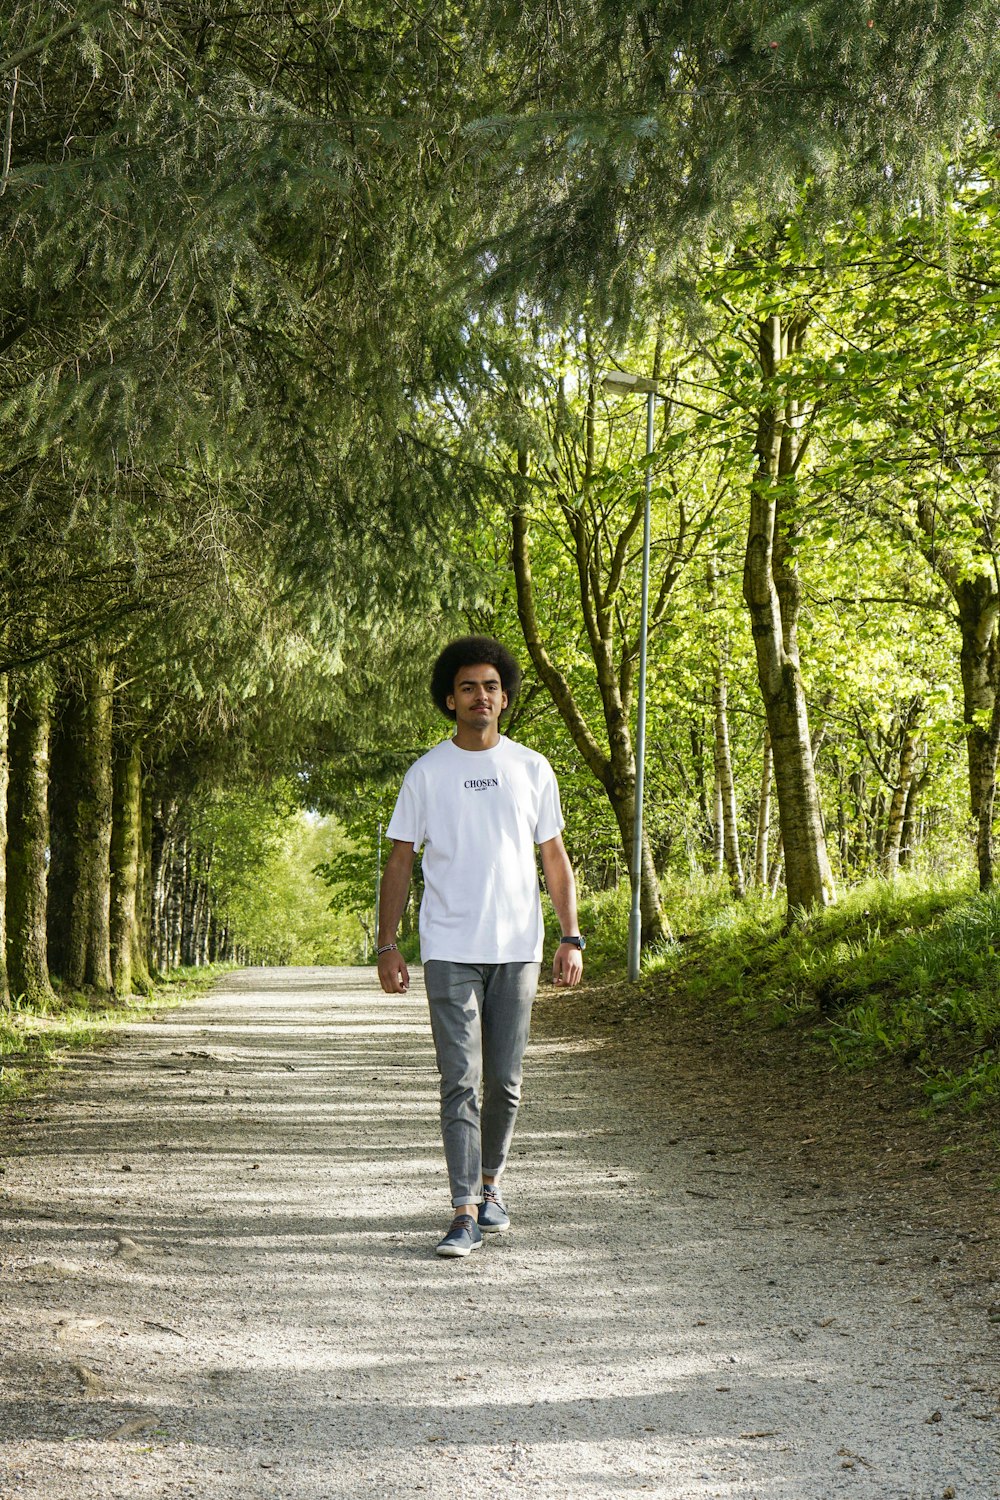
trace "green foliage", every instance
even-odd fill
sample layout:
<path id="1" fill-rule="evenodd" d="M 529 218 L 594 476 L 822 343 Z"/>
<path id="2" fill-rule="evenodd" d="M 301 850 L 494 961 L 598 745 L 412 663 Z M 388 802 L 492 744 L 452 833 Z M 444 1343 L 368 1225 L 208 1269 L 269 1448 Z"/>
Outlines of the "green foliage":
<path id="1" fill-rule="evenodd" d="M 887 0 L 875 10 L 867 0 L 815 0 L 748 7 L 715 0 L 681 6 L 562 5 L 555 21 L 546 0 L 493 0 L 483 6 L 475 55 L 517 82 L 514 109 L 479 126 L 486 148 L 505 141 L 516 208 L 503 196 L 496 202 L 490 247 L 498 292 L 529 284 L 539 301 L 562 316 L 588 306 L 623 323 L 647 284 L 666 280 L 694 248 L 752 222 L 780 217 L 790 212 L 804 183 L 812 184 L 816 211 L 800 238 L 815 245 L 820 227 L 860 204 L 907 213 L 915 201 L 933 202 L 942 187 L 947 156 L 972 121 L 994 116 L 998 64 L 993 13 L 987 0 L 943 6 L 935 0 Z"/>
<path id="2" fill-rule="evenodd" d="M 355 962 L 362 946 L 362 932 L 347 906 L 330 900 L 315 870 L 348 847 L 345 833 L 334 820 L 304 813 L 287 783 L 279 783 L 267 791 L 231 790 L 216 794 L 192 811 L 187 828 L 202 858 L 202 874 L 216 918 L 227 925 L 233 942 L 250 952 L 255 963 L 307 965 Z"/>
<path id="3" fill-rule="evenodd" d="M 726 880 L 720 876 L 690 874 L 669 876 L 660 883 L 666 919 L 673 938 L 656 950 L 645 949 L 642 962 L 643 974 L 672 973 L 687 944 L 707 933 L 725 931 L 729 923 L 738 924 L 741 934 L 752 930 L 769 931 L 779 920 L 778 904 L 759 893 L 753 893 L 745 903 L 734 903 Z M 626 970 L 631 893 L 627 879 L 605 890 L 593 891 L 582 885 L 577 895 L 581 930 L 586 936 L 585 966 L 588 979 L 608 976 Z M 548 899 L 542 901 L 545 918 L 547 951 L 558 942 L 559 928 Z"/>
<path id="4" fill-rule="evenodd" d="M 423 678 L 440 640 L 469 626 L 516 640 L 519 627 L 509 568 L 511 505 L 528 514 L 544 639 L 594 736 L 591 768 L 530 674 L 510 732 L 549 754 L 563 787 L 567 845 L 584 881 L 592 967 L 624 947 L 621 834 L 592 770 L 633 708 L 638 606 L 637 530 L 645 475 L 640 409 L 604 400 L 595 375 L 606 362 L 657 374 L 662 384 L 652 469 L 654 628 L 650 644 L 647 824 L 674 934 L 714 933 L 719 970 L 739 990 L 737 935 L 776 981 L 762 1014 L 789 1018 L 877 944 L 849 901 L 809 950 L 776 935 L 777 910 L 759 891 L 735 910 L 714 879 L 712 674 L 724 664 L 743 854 L 752 854 L 763 743 L 762 709 L 741 590 L 746 501 L 761 409 L 785 403 L 808 436 L 808 457 L 787 485 L 787 545 L 805 599 L 798 637 L 837 878 L 856 881 L 880 867 L 908 732 L 917 736 L 909 865 L 947 877 L 967 858 L 966 742 L 987 735 L 990 706 L 963 701 L 956 613 L 972 591 L 995 603 L 1000 507 L 996 462 L 998 262 L 995 17 L 986 4 L 838 4 L 562 7 L 488 0 L 474 7 L 244 6 L 239 10 L 15 1 L 0 18 L 0 353 L 0 667 L 54 655 L 63 671 L 97 638 L 117 661 L 116 731 L 143 743 L 148 790 L 242 942 L 257 955 L 350 955 L 371 901 L 378 839 L 405 768 L 440 735 Z M 948 1032 L 988 1036 L 970 960 L 938 1012 L 888 1023 L 877 1000 L 842 1006 L 840 1048 L 923 1049 Z M 792 309 L 811 319 L 802 354 L 763 379 L 755 345 L 762 317 Z M 622 691 L 619 720 L 602 705 L 594 663 L 603 654 Z M 336 879 L 342 907 L 324 912 L 314 864 Z M 605 634 L 597 650 L 576 582 L 584 578 Z M 344 835 L 296 819 L 295 806 L 339 816 Z"/>
<path id="5" fill-rule="evenodd" d="M 421 436 L 420 400 L 454 358 L 453 300 L 428 285 L 441 267 L 431 226 L 449 215 L 431 180 L 445 158 L 439 150 L 414 169 L 431 129 L 429 119 L 395 125 L 408 89 L 425 99 L 449 84 L 445 18 L 252 4 L 231 15 L 155 3 L 134 14 L 112 5 L 60 4 L 18 0 L 0 18 L 0 57 L 14 58 L 0 79 L 5 160 L 0 171 L 0 427 L 7 456 L 0 479 L 0 666 L 76 650 L 97 636 L 118 662 L 129 693 L 121 713 L 130 732 L 147 741 L 159 791 L 173 799 L 194 779 L 218 782 L 264 766 L 288 773 L 297 746 L 337 711 L 349 641 L 359 656 L 399 607 L 439 611 L 459 570 L 439 553 L 442 521 L 463 500 L 453 474 Z"/>
<path id="6" fill-rule="evenodd" d="M 331 902 L 315 872 L 317 865 L 329 858 L 332 850 L 344 844 L 344 834 L 330 819 L 316 820 L 300 812 L 286 821 L 279 843 L 257 869 L 255 878 L 230 900 L 226 912 L 237 940 L 245 944 L 261 962 L 303 965 L 357 963 L 362 949 L 362 933 L 352 914 L 339 903 Z"/>
<path id="7" fill-rule="evenodd" d="M 331 903 L 355 914 L 372 935 L 374 920 L 375 894 L 381 855 L 384 862 L 391 845 L 384 835 L 384 829 L 391 811 L 392 796 L 382 796 L 376 808 L 378 818 L 374 835 L 368 826 L 368 817 L 354 819 L 354 827 L 361 836 L 359 843 L 346 842 L 329 858 L 316 864 L 315 873 L 332 891 Z M 378 837 L 379 823 L 382 830 L 382 839 Z"/>
<path id="8" fill-rule="evenodd" d="M 1000 1093 L 1000 1050 L 986 1048 L 964 1067 L 938 1069 L 934 1077 L 929 1079 L 927 1085 L 933 1106 L 957 1105 L 970 1114 L 994 1108 Z"/>

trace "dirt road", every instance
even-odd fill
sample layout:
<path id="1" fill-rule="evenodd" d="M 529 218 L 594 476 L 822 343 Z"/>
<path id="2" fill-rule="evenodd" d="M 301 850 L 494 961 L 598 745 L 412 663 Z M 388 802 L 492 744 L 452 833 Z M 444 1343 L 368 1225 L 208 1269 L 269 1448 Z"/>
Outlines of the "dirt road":
<path id="1" fill-rule="evenodd" d="M 1000 1492 L 1000 1423 L 997 1402 L 998 1327 L 937 1292 L 942 1248 L 921 1228 L 885 1236 L 838 1191 L 797 1203 L 759 1172 L 752 1150 L 713 1146 L 640 1093 L 585 1040 L 536 1041 L 506 1190 L 515 1228 L 464 1262 L 440 1261 L 431 1250 L 449 1214 L 436 1123 L 436 1081 L 421 995 L 392 1001 L 376 993 L 370 969 L 242 971 L 197 1004 L 134 1027 L 119 1047 L 77 1060 L 49 1089 L 3 1121 L 0 1470 L 2 1500 L 93 1500 L 97 1497 L 306 1500 L 478 1494 L 607 1500 L 626 1495 L 754 1500 L 996 1500 Z"/>

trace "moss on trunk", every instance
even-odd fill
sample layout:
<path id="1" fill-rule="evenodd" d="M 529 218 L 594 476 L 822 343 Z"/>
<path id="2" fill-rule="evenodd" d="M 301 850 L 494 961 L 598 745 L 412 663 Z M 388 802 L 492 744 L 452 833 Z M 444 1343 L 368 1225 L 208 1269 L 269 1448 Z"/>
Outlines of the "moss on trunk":
<path id="1" fill-rule="evenodd" d="M 48 970 L 46 922 L 47 907 L 48 799 L 49 743 L 52 688 L 49 671 L 44 664 L 16 673 L 9 741 L 10 767 L 6 907 L 8 939 L 8 969 L 11 992 L 32 1005 L 43 1005 L 53 999 Z"/>

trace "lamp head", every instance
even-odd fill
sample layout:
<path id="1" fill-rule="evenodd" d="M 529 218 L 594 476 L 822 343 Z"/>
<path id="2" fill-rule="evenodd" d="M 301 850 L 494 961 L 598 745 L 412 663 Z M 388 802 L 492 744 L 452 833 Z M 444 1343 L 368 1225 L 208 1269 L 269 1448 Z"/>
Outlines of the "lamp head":
<path id="1" fill-rule="evenodd" d="M 601 382 L 605 389 L 615 394 L 658 394 L 658 380 L 642 377 L 628 372 L 617 370 L 603 371 Z"/>

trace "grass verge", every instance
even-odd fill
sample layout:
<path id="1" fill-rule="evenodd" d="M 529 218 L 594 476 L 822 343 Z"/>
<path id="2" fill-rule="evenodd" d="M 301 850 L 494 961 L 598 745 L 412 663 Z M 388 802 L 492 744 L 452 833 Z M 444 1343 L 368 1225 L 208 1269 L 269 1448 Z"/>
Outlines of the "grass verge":
<path id="1" fill-rule="evenodd" d="M 650 975 L 660 972 L 669 989 L 681 984 L 692 1000 L 723 1000 L 748 1021 L 774 1029 L 794 1023 L 808 1028 L 814 1044 L 830 1050 L 847 1069 L 902 1068 L 914 1072 L 931 1107 L 947 1104 L 975 1113 L 998 1101 L 1000 1090 L 1000 894 L 979 895 L 964 881 L 944 885 L 911 878 L 892 884 L 871 880 L 847 894 L 835 907 L 809 915 L 785 933 L 782 907 L 760 896 L 738 905 L 722 895 L 714 910 L 702 900 L 698 925 L 678 942 L 651 960 Z"/>
<path id="2" fill-rule="evenodd" d="M 108 997 L 57 988 L 52 1001 L 40 1008 L 30 1008 L 15 999 L 9 1009 L 0 1010 L 0 1107 L 39 1087 L 51 1070 L 58 1068 L 73 1051 L 105 1043 L 123 1026 L 153 1012 L 176 1005 L 208 988 L 226 966 L 219 965 L 195 969 L 179 968 L 157 983 L 151 996 L 134 995 L 124 1002 L 109 1002 Z"/>
<path id="3" fill-rule="evenodd" d="M 809 915 L 784 932 L 784 904 L 759 892 L 735 903 L 723 883 L 709 879 L 669 883 L 664 886 L 664 903 L 674 940 L 644 958 L 643 996 L 657 1008 L 717 1008 L 737 1025 L 773 1032 L 793 1025 L 813 1047 L 832 1055 L 844 1069 L 895 1071 L 918 1081 L 929 1108 L 949 1106 L 973 1115 L 983 1113 L 1000 1101 L 1000 893 L 980 895 L 967 880 L 946 882 L 904 876 L 892 884 L 874 879 L 854 889 L 832 907 Z M 581 927 L 588 936 L 587 976 L 598 978 L 624 969 L 629 893 L 623 888 L 581 901 Z"/>

